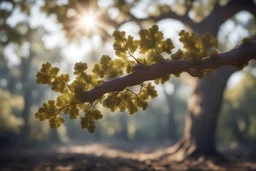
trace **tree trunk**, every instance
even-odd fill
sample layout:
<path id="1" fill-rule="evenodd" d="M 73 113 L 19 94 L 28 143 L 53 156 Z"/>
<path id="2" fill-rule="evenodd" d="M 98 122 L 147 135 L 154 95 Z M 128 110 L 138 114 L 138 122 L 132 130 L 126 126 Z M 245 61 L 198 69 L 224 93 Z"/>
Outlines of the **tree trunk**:
<path id="1" fill-rule="evenodd" d="M 32 92 L 30 82 L 30 73 L 33 57 L 34 54 L 31 51 L 28 57 L 29 58 L 24 58 L 22 59 L 21 70 L 21 80 L 23 87 L 23 93 L 24 105 L 23 110 L 21 113 L 22 116 L 24 120 L 24 125 L 21 131 L 21 137 L 26 139 L 29 135 L 30 126 L 29 119 L 30 114 L 30 110 L 32 103 Z"/>
<path id="2" fill-rule="evenodd" d="M 30 114 L 30 110 L 32 103 L 32 93 L 30 89 L 26 88 L 23 97 L 24 95 L 24 106 L 23 110 L 21 114 L 24 120 L 24 125 L 22 129 L 21 134 L 22 138 L 26 138 L 25 139 L 29 137 L 30 125 L 29 120 Z"/>
<path id="3" fill-rule="evenodd" d="M 174 114 L 175 116 L 175 107 L 174 96 L 176 92 L 176 88 L 174 88 L 174 91 L 172 95 L 169 95 L 167 92 L 167 90 L 165 86 L 163 86 L 165 96 L 166 96 L 168 104 L 169 104 L 170 108 L 169 107 L 168 119 L 168 123 L 169 127 L 168 130 L 169 134 L 168 138 L 173 141 L 176 141 L 178 138 L 177 128 L 175 119 Z"/>
<path id="4" fill-rule="evenodd" d="M 172 153 L 171 159 L 176 160 L 182 160 L 190 156 L 213 156 L 218 154 L 216 150 L 215 140 L 216 128 L 218 116 L 222 102 L 224 89 L 225 89 L 227 81 L 230 76 L 236 69 L 233 67 L 222 67 L 203 79 L 197 82 L 188 103 L 188 113 L 186 117 L 185 123 L 185 127 L 184 131 L 183 136 L 179 142 L 168 150 L 168 153 Z"/>
<path id="5" fill-rule="evenodd" d="M 218 155 L 216 148 L 216 129 L 218 117 L 223 99 L 223 95 L 227 82 L 229 78 L 237 69 L 233 67 L 226 66 L 216 70 L 208 76 L 203 78 L 202 80 L 198 80 L 196 83 L 191 96 L 188 101 L 188 113 L 186 117 L 185 124 L 184 132 L 182 137 L 179 142 L 168 150 L 168 154 L 174 154 L 170 156 L 172 160 L 182 160 L 190 156 L 213 156 Z M 200 35 L 208 31 L 215 37 L 217 37 L 218 32 L 220 25 L 226 20 L 219 20 L 219 17 L 216 17 L 216 12 L 212 12 L 207 18 L 204 22 L 199 23 L 197 26 L 191 29 L 196 32 Z M 252 37 L 252 40 L 255 40 L 255 37 Z M 216 27 L 211 27 L 214 25 Z"/>
<path id="6" fill-rule="evenodd" d="M 217 121 L 223 98 L 223 94 L 228 80 L 232 73 L 233 73 L 237 70 L 233 67 L 222 67 L 216 70 L 212 73 L 201 80 L 197 80 L 191 96 L 188 101 L 188 112 L 185 121 L 185 126 L 183 135 L 179 142 L 168 150 L 171 154 L 171 160 L 183 160 L 188 157 L 205 156 L 214 156 L 218 154 L 216 148 L 216 142 L 215 137 L 216 131 Z M 220 25 L 227 19 L 221 19 L 217 16 L 221 13 L 215 12 L 220 7 L 216 7 L 206 19 L 190 28 L 195 32 L 200 35 L 202 35 L 206 32 L 210 32 L 213 37 L 217 37 Z M 224 13 L 228 12 L 222 10 L 223 14 Z"/>

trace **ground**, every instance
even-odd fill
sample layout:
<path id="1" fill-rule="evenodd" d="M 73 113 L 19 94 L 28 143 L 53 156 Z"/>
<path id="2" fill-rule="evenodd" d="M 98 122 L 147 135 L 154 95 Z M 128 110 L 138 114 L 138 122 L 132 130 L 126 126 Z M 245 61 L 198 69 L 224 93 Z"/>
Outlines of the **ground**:
<path id="1" fill-rule="evenodd" d="M 163 171 L 204 170 L 212 170 L 243 171 L 256 170 L 256 155 L 238 155 L 234 153 L 229 157 L 230 161 L 225 161 L 217 160 L 218 162 L 208 159 L 207 160 L 203 158 L 187 160 L 183 162 L 169 162 L 166 160 L 159 160 L 159 156 L 163 154 L 166 148 L 157 148 L 153 149 L 141 148 L 134 148 L 134 150 L 129 150 L 133 147 L 123 148 L 113 147 L 109 145 L 98 144 L 81 145 L 66 145 L 46 147 L 9 147 L 1 150 L 0 157 L 0 171 L 28 171 L 32 170 L 39 171 L 50 171 L 54 170 L 59 171 L 68 171 L 72 170 L 79 171 Z"/>

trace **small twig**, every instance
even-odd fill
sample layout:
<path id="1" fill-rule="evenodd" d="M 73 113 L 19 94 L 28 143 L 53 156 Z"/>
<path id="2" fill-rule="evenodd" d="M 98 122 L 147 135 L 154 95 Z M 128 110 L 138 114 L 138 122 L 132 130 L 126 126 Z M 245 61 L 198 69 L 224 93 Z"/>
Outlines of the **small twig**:
<path id="1" fill-rule="evenodd" d="M 126 90 L 128 91 L 135 95 L 140 101 L 141 102 L 143 101 L 139 98 L 138 94 L 139 96 L 140 93 L 137 94 L 132 91 L 129 89 Z"/>
<path id="2" fill-rule="evenodd" d="M 72 92 L 74 92 L 71 88 L 66 82 L 61 79 L 57 78 L 57 77 L 52 75 L 53 78 L 58 80 L 62 82 L 64 84 L 65 84 L 66 87 Z"/>
<path id="3" fill-rule="evenodd" d="M 128 55 L 134 59 L 137 63 L 141 65 L 141 64 L 133 55 L 129 50 L 128 48 Z"/>

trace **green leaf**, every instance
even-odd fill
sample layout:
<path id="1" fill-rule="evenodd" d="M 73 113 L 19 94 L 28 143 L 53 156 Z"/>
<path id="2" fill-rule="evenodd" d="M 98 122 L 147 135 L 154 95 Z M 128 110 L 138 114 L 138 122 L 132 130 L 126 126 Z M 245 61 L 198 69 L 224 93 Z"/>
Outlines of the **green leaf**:
<path id="1" fill-rule="evenodd" d="M 95 75 L 97 75 L 101 78 L 103 78 L 105 74 L 104 70 L 102 70 L 101 66 L 99 64 L 95 64 L 92 71 Z"/>
<path id="2" fill-rule="evenodd" d="M 90 133 L 94 132 L 96 125 L 95 127 L 95 122 L 92 117 L 91 115 L 91 111 L 89 111 L 86 113 L 85 114 L 83 117 L 81 117 L 80 125 L 81 123 L 81 128 L 86 128 Z"/>
<path id="3" fill-rule="evenodd" d="M 71 105 L 69 108 L 69 113 L 70 119 L 76 119 L 77 117 L 78 115 L 79 117 L 79 110 L 77 105 Z"/>
<path id="4" fill-rule="evenodd" d="M 163 63 L 165 60 L 165 58 L 160 54 L 153 52 L 155 51 L 150 51 L 148 54 L 148 62 L 151 63 Z"/>
<path id="5" fill-rule="evenodd" d="M 213 47 L 218 48 L 218 41 L 208 32 L 207 32 L 203 34 L 202 39 L 204 46 L 205 49 Z"/>
<path id="6" fill-rule="evenodd" d="M 171 59 L 174 60 L 183 59 L 184 57 L 184 52 L 183 51 L 179 49 L 175 54 L 171 55 Z"/>
<path id="7" fill-rule="evenodd" d="M 36 77 L 37 77 L 36 81 L 38 82 L 36 83 L 43 84 L 51 84 L 51 82 L 53 78 L 52 76 L 58 75 L 57 74 L 59 70 L 58 68 L 54 67 L 53 66 L 53 70 L 51 64 L 49 62 L 45 62 L 47 63 L 42 64 L 42 68 L 41 68 L 40 72 L 37 73 Z"/>
<path id="8" fill-rule="evenodd" d="M 137 105 L 139 107 L 140 107 L 144 110 L 146 110 L 148 105 L 149 104 L 145 101 L 139 98 L 135 98 L 134 102 L 136 106 Z"/>
<path id="9" fill-rule="evenodd" d="M 67 87 L 67 83 L 69 80 L 69 75 L 67 74 L 62 74 L 59 76 L 55 77 L 52 83 L 51 82 L 52 87 L 51 85 L 52 90 L 54 90 L 54 91 L 63 93 Z"/>
<path id="10" fill-rule="evenodd" d="M 129 98 L 127 98 L 126 102 L 126 106 L 129 114 L 133 114 L 138 111 L 138 108 L 134 102 Z"/>
<path id="11" fill-rule="evenodd" d="M 58 112 L 58 109 L 56 105 L 54 100 L 49 100 L 46 104 L 45 102 L 41 108 L 40 107 L 37 113 L 36 112 L 35 117 L 42 121 L 46 119 L 50 119 L 53 115 L 54 117 L 56 113 L 57 110 Z"/>
<path id="12" fill-rule="evenodd" d="M 51 84 L 51 82 L 53 78 L 50 76 L 42 72 L 38 72 L 36 76 L 37 77 L 36 82 L 39 84 Z"/>
<path id="13" fill-rule="evenodd" d="M 116 55 L 123 58 L 127 57 L 126 52 L 128 49 L 128 45 L 127 47 L 126 40 L 127 42 L 126 36 L 124 31 L 120 31 L 116 30 L 115 32 L 114 30 L 113 36 L 115 40 L 113 45 L 115 52 Z"/>
<path id="14" fill-rule="evenodd" d="M 98 120 L 102 118 L 103 116 L 99 110 L 92 110 L 91 113 L 91 115 L 94 120 Z"/>
<path id="15" fill-rule="evenodd" d="M 154 85 L 153 87 L 151 83 L 148 83 L 146 87 L 148 95 L 152 98 L 158 97 L 157 96 L 157 90 L 156 92 Z"/>
<path id="16" fill-rule="evenodd" d="M 173 51 L 171 50 L 174 49 L 174 46 L 171 39 L 169 38 L 165 40 L 164 40 L 162 44 L 161 45 L 161 51 L 165 52 L 169 54 Z"/>
<path id="17" fill-rule="evenodd" d="M 59 107 L 66 106 L 64 105 L 70 104 L 68 103 L 72 100 L 71 95 L 67 94 L 63 94 L 65 93 L 61 94 L 61 95 L 57 97 L 56 101 L 56 105 Z"/>
<path id="18" fill-rule="evenodd" d="M 74 67 L 74 74 L 77 75 L 81 74 L 82 73 L 86 70 L 88 69 L 87 63 L 81 62 L 77 62 Z"/>
<path id="19" fill-rule="evenodd" d="M 103 55 L 100 60 L 100 62 L 101 66 L 107 66 L 111 61 L 111 57 L 110 57 L 107 55 Z M 104 68 L 105 67 L 103 67 L 103 68 Z"/>
<path id="20" fill-rule="evenodd" d="M 130 52 L 130 53 L 134 54 L 133 53 L 137 50 L 139 42 L 138 40 L 134 40 L 134 38 L 133 37 L 129 35 L 127 41 L 127 45 Z"/>
<path id="21" fill-rule="evenodd" d="M 139 43 L 140 47 L 140 51 L 142 54 L 149 50 L 153 48 L 157 50 L 157 44 L 161 43 L 162 40 L 163 42 L 164 36 L 163 38 L 163 33 L 159 31 L 159 29 L 157 25 L 153 25 L 152 27 L 148 29 L 142 30 L 139 32 L 140 38 Z"/>
<path id="22" fill-rule="evenodd" d="M 61 125 L 62 124 L 64 123 L 64 119 L 59 116 L 55 116 L 50 119 L 48 120 L 50 121 L 48 121 L 51 128 L 59 128 Z"/>

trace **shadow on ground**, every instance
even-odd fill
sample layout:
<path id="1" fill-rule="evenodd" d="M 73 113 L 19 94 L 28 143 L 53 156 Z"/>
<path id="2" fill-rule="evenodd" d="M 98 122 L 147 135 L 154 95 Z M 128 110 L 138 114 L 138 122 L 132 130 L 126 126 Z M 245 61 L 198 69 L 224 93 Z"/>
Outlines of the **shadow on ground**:
<path id="1" fill-rule="evenodd" d="M 153 152 L 133 151 L 122 151 L 119 149 L 110 148 L 109 146 L 100 144 L 89 144 L 91 145 L 79 146 L 55 146 L 40 148 L 33 147 L 33 148 L 25 147 L 27 148 L 16 147 L 8 148 L 1 150 L 0 161 L 0 171 L 28 171 L 32 170 L 39 171 L 69 171 L 73 170 L 78 171 L 161 171 L 204 170 L 226 170 L 241 171 L 256 170 L 256 158 L 248 156 L 246 158 L 233 155 L 231 162 L 218 162 L 218 164 L 212 160 L 207 160 L 203 158 L 195 159 L 177 163 L 178 162 L 170 162 L 163 160 L 158 160 L 159 156 L 164 153 L 164 148 L 152 151 Z"/>

